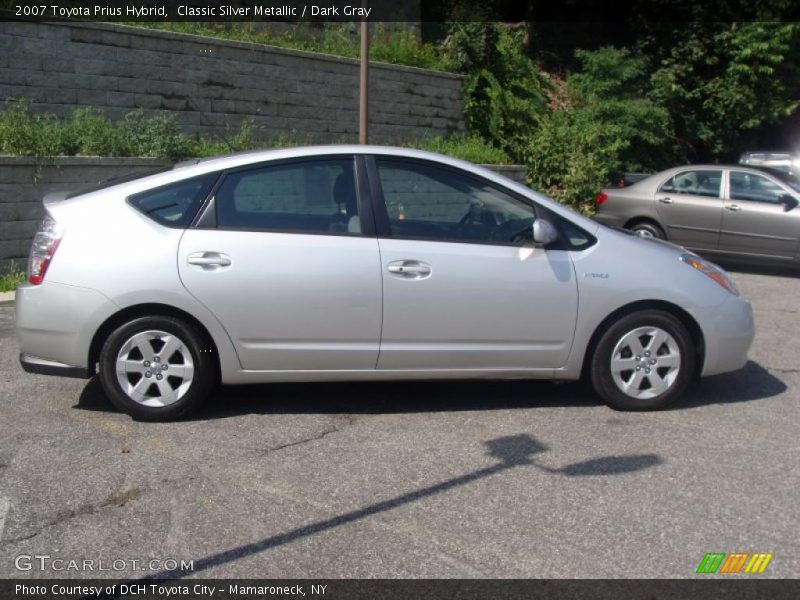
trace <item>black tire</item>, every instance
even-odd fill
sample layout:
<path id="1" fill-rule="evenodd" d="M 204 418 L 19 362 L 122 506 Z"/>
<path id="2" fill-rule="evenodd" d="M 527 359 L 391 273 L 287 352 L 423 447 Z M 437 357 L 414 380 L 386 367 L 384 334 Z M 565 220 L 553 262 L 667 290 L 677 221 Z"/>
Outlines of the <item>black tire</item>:
<path id="1" fill-rule="evenodd" d="M 590 374 L 592 385 L 597 394 L 611 407 L 618 410 L 633 411 L 657 410 L 665 407 L 680 397 L 693 377 L 697 359 L 695 347 L 685 325 L 671 314 L 656 310 L 643 310 L 624 316 L 612 324 L 601 336 L 590 359 Z M 624 345 L 623 339 L 636 339 L 643 345 L 645 350 L 652 351 L 645 344 L 653 345 L 656 341 L 654 337 L 644 334 L 640 336 L 632 333 L 639 328 L 656 328 L 670 335 L 673 341 L 666 341 L 654 350 L 655 355 L 633 355 L 629 346 Z M 630 361 L 637 366 L 636 372 L 632 369 L 622 371 L 617 375 L 622 384 L 635 385 L 635 377 L 641 377 L 641 383 L 631 388 L 631 394 L 624 392 L 618 384 L 612 371 L 612 356 L 619 343 L 621 347 L 617 358 Z M 674 359 L 675 353 L 670 351 L 670 346 L 679 352 L 680 363 L 674 374 L 669 367 L 658 366 Z M 655 386 L 670 381 L 664 392 L 654 393 L 655 388 L 651 383 L 651 371 Z M 640 362 L 638 356 L 644 361 L 656 360 L 656 366 Z M 633 397 L 637 393 L 643 395 L 654 394 L 649 397 Z"/>
<path id="2" fill-rule="evenodd" d="M 103 346 L 100 356 L 100 380 L 107 396 L 116 407 L 137 420 L 150 421 L 165 421 L 177 419 L 197 410 L 213 391 L 216 383 L 216 367 L 210 345 L 196 327 L 177 318 L 165 316 L 148 316 L 135 319 L 122 325 L 110 334 Z M 172 376 L 168 369 L 159 372 L 159 380 L 163 379 L 171 388 L 177 385 L 176 400 L 164 406 L 148 406 L 134 399 L 123 388 L 117 374 L 117 360 L 124 345 L 135 336 L 150 331 L 163 332 L 175 336 L 182 344 L 181 349 L 186 349 L 193 368 L 191 379 Z M 173 362 L 173 372 L 189 364 L 183 360 L 183 350 L 179 350 L 163 360 Z M 160 357 L 156 356 L 152 370 L 147 371 L 148 382 L 154 376 L 153 371 L 163 368 Z M 157 382 L 153 379 L 148 389 L 159 396 L 161 381 Z M 145 376 L 133 373 L 125 376 L 133 384 Z M 163 338 L 155 336 L 150 343 L 150 348 L 157 348 Z M 187 383 L 185 389 L 181 389 L 183 382 Z M 160 350 L 153 350 L 158 356 Z M 149 398 L 144 401 L 152 402 Z"/>
<path id="3" fill-rule="evenodd" d="M 666 239 L 666 235 L 663 229 L 656 223 L 649 221 L 639 221 L 628 228 L 636 234 L 645 237 L 650 237 L 658 239 Z"/>

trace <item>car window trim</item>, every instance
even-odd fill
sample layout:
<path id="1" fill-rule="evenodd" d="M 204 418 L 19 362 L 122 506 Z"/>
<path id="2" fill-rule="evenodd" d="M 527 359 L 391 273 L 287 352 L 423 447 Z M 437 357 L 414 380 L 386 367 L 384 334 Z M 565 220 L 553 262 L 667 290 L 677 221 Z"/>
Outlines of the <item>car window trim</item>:
<path id="1" fill-rule="evenodd" d="M 136 192 L 125 197 L 125 202 L 132 208 L 150 220 L 161 226 L 173 229 L 186 229 L 190 228 L 200 213 L 201 213 L 210 193 L 218 186 L 220 179 L 220 172 L 211 171 L 210 172 L 194 175 Z M 135 204 L 138 198 L 144 195 L 159 191 L 173 186 L 177 186 L 196 179 L 201 179 L 206 177 L 216 177 L 215 182 L 209 187 L 210 192 L 199 201 L 193 210 L 194 214 L 184 223 L 182 217 L 181 222 L 169 223 L 154 217 L 151 213 L 160 209 L 155 209 L 151 211 L 145 211 Z"/>
<path id="2" fill-rule="evenodd" d="M 366 237 L 376 237 L 372 205 L 363 181 L 366 168 L 358 169 L 358 155 L 347 152 L 342 154 L 330 153 L 268 160 L 230 168 L 220 171 L 219 176 L 199 214 L 192 225 L 193 228 L 204 229 L 214 229 L 222 231 L 332 236 L 353 238 Z M 242 172 L 252 171 L 268 167 L 294 164 L 311 163 L 332 160 L 348 160 L 352 161 L 353 174 L 356 184 L 356 197 L 362 231 L 357 234 L 346 232 L 303 231 L 295 229 L 223 227 L 219 225 L 216 213 L 216 193 L 230 175 Z"/>
<path id="3" fill-rule="evenodd" d="M 720 190 L 717 196 L 713 196 L 700 194 L 682 194 L 680 195 L 693 196 L 704 198 L 724 200 L 725 196 L 725 189 L 724 180 L 726 169 L 719 167 L 711 166 L 707 168 L 689 168 L 675 172 L 660 182 L 656 189 L 656 194 L 669 194 L 680 193 L 673 190 L 672 192 L 662 191 L 662 187 L 666 184 L 666 182 L 684 173 L 700 171 L 720 171 Z"/>
<path id="4" fill-rule="evenodd" d="M 392 234 L 387 209 L 380 182 L 377 164 L 378 157 L 403 162 L 414 162 L 446 169 L 478 181 L 531 207 L 535 218 L 551 215 L 554 220 L 562 219 L 568 222 L 585 236 L 587 243 L 581 246 L 574 245 L 560 229 L 557 224 L 553 223 L 560 235 L 557 242 L 547 247 L 547 249 L 580 252 L 592 247 L 598 242 L 596 237 L 566 217 L 557 214 L 528 197 L 478 174 L 430 159 L 383 154 L 377 155 L 369 154 L 364 156 L 367 168 L 367 175 L 373 206 L 378 238 L 453 244 L 468 244 L 486 246 L 520 248 L 519 244 L 490 241 L 444 239 L 430 236 L 426 237 L 399 236 Z"/>
<path id="5" fill-rule="evenodd" d="M 494 182 L 481 176 L 459 168 L 432 160 L 387 154 L 388 155 L 367 155 L 366 160 L 368 171 L 369 185 L 374 208 L 378 239 L 390 239 L 482 245 L 494 246 L 519 247 L 518 244 L 506 243 L 494 241 L 462 240 L 436 237 L 432 236 L 401 236 L 392 233 L 387 208 L 379 175 L 377 161 L 381 159 L 405 163 L 414 163 L 446 170 L 473 180 L 490 188 L 513 198 L 528 206 L 532 209 L 534 219 L 537 218 L 539 206 L 530 199 L 504 187 L 499 186 Z"/>
<path id="6" fill-rule="evenodd" d="M 772 202 L 764 200 L 750 199 L 734 199 L 731 195 L 731 177 L 734 172 L 739 173 L 753 175 L 763 177 L 777 186 L 782 189 L 785 193 L 800 199 L 800 194 L 793 191 L 782 182 L 768 173 L 761 171 L 741 169 L 739 168 L 729 168 L 724 200 L 729 203 L 734 202 L 752 202 L 765 205 L 774 206 L 782 206 L 781 202 Z"/>

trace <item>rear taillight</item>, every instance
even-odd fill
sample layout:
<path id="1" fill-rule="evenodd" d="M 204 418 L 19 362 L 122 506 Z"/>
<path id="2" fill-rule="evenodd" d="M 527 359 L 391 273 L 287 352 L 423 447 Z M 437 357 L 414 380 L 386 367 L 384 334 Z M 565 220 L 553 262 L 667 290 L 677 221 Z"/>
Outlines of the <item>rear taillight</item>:
<path id="1" fill-rule="evenodd" d="M 601 192 L 596 195 L 596 206 L 599 206 L 604 203 L 608 200 L 608 195 L 602 192 Z"/>
<path id="2" fill-rule="evenodd" d="M 55 220 L 48 214 L 45 217 L 40 227 L 33 240 L 30 252 L 27 271 L 27 280 L 32 284 L 36 285 L 41 284 L 43 280 L 49 265 L 55 253 L 62 236 L 61 229 Z"/>

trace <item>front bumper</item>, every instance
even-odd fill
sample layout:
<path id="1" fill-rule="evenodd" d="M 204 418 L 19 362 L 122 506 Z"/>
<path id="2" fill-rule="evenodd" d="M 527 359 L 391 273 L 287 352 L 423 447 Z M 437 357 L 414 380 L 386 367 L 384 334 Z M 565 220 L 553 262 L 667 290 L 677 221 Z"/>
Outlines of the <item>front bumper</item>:
<path id="1" fill-rule="evenodd" d="M 746 364 L 749 350 L 754 338 L 755 329 L 751 303 L 742 297 L 732 295 L 724 302 L 716 307 L 694 310 L 694 316 L 702 329 L 705 343 L 705 358 L 701 376 L 708 376 L 738 370 Z"/>
<path id="2" fill-rule="evenodd" d="M 88 368 L 84 367 L 77 367 L 21 353 L 19 358 L 22 368 L 29 373 L 78 378 L 90 378 L 91 374 Z"/>

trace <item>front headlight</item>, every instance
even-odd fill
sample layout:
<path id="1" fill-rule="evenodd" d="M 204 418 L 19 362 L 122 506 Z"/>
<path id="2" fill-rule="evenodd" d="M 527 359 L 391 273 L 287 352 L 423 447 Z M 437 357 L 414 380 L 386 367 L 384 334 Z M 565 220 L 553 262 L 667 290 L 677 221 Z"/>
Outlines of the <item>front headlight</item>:
<path id="1" fill-rule="evenodd" d="M 697 270 L 713 280 L 729 292 L 737 296 L 739 295 L 739 291 L 731 278 L 723 270 L 713 263 L 707 261 L 696 255 L 689 253 L 685 253 L 680 256 L 680 261 L 689 266 Z"/>

